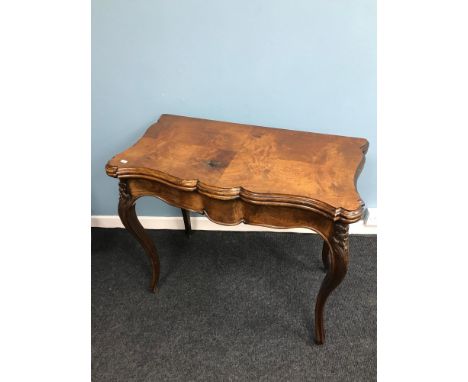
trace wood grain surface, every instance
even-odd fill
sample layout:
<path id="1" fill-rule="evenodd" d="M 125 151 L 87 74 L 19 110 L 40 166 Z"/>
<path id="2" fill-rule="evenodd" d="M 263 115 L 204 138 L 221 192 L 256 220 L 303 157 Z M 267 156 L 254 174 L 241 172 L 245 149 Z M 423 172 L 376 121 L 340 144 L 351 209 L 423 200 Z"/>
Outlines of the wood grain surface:
<path id="1" fill-rule="evenodd" d="M 364 204 L 356 189 L 356 180 L 364 163 L 368 143 L 366 139 L 271 128 L 171 115 L 162 115 L 158 122 L 152 125 L 135 145 L 117 155 L 108 162 L 106 169 L 108 175 L 121 178 L 136 177 L 159 181 L 187 191 L 196 189 L 215 198 L 226 199 L 240 197 L 254 202 L 273 203 L 283 203 L 318 209 L 335 220 L 356 221 L 362 217 Z"/>

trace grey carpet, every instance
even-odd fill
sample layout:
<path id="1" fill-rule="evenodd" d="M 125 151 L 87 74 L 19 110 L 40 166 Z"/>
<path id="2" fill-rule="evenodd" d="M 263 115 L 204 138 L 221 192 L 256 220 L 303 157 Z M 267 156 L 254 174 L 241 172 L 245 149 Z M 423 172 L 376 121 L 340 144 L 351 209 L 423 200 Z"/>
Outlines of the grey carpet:
<path id="1" fill-rule="evenodd" d="M 314 300 L 324 275 L 320 258 L 322 242 L 319 236 L 310 234 L 249 232 L 196 232 L 188 239 L 182 231 L 148 231 L 157 244 L 161 261 L 160 291 L 156 296 L 147 291 L 150 275 L 149 263 L 135 239 L 123 229 L 94 229 L 92 234 L 92 381 L 376 381 L 376 236 L 350 236 L 350 266 L 347 277 L 329 299 L 325 310 L 326 344 L 319 347 L 312 342 Z"/>

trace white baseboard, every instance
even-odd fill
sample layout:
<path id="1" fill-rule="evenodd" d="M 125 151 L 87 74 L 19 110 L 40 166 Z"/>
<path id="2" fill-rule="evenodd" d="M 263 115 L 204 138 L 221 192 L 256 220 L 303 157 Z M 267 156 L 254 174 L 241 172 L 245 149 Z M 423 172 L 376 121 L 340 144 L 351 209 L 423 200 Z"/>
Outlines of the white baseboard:
<path id="1" fill-rule="evenodd" d="M 280 229 L 276 229 L 259 226 L 243 224 L 235 225 L 222 225 L 214 223 L 204 216 L 191 217 L 192 230 L 233 231 L 258 231 L 285 232 L 312 233 L 312 231 L 304 228 Z M 139 216 L 139 220 L 145 229 L 169 229 L 180 230 L 184 229 L 183 217 Z M 360 221 L 350 225 L 350 234 L 377 234 L 377 208 L 369 208 L 367 217 L 365 221 Z M 103 228 L 123 228 L 120 218 L 116 215 L 95 215 L 91 217 L 91 226 Z"/>

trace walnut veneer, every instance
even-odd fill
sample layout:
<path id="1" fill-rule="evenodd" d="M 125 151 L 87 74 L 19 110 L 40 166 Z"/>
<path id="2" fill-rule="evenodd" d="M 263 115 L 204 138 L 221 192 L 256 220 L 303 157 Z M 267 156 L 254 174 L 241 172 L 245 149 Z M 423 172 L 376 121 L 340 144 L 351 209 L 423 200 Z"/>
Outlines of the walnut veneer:
<path id="1" fill-rule="evenodd" d="M 138 142 L 109 161 L 106 166 L 107 175 L 120 179 L 119 215 L 124 225 L 139 241 L 151 260 L 153 272 L 150 289 L 154 291 L 158 282 L 160 270 L 156 247 L 146 234 L 135 213 L 135 201 L 142 196 L 155 196 L 174 206 L 181 208 L 187 233 L 191 231 L 188 210 L 204 214 L 213 222 L 230 225 L 242 223 L 281 228 L 303 227 L 316 231 L 324 240 L 322 258 L 327 272 L 316 299 L 315 312 L 315 341 L 320 344 L 324 341 L 323 311 L 328 295 L 343 281 L 348 265 L 348 225 L 361 219 L 364 212 L 364 204 L 356 190 L 356 180 L 364 164 L 368 143 L 365 139 L 270 128 L 170 115 L 162 115 L 158 122 L 152 125 Z"/>

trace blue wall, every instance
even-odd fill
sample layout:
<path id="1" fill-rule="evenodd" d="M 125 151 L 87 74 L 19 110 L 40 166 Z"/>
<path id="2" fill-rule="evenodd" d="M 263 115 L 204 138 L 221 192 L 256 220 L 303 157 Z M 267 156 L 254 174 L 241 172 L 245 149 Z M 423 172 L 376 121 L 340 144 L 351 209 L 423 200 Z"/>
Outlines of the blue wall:
<path id="1" fill-rule="evenodd" d="M 162 113 L 168 113 L 276 127 L 366 137 L 370 142 L 366 165 L 358 183 L 358 189 L 369 207 L 376 207 L 376 0 L 251 0 L 237 1 L 207 0 L 92 0 L 92 215 L 116 214 L 118 197 L 116 180 L 105 175 L 104 166 L 111 157 L 136 141 Z M 138 214 L 146 215 L 179 215 L 179 211 L 155 199 L 143 198 L 137 205 Z"/>

